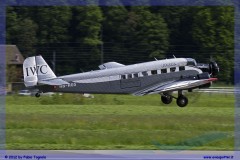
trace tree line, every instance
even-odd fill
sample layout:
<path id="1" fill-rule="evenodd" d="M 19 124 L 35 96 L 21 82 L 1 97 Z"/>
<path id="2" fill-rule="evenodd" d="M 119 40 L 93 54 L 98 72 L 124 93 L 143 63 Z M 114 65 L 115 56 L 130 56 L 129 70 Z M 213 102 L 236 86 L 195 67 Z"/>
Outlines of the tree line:
<path id="1" fill-rule="evenodd" d="M 47 7 L 8 7 L 7 10 L 6 36 L 7 44 L 16 44 L 20 50 L 24 57 L 41 54 L 47 61 L 50 65 L 54 64 L 53 55 L 56 54 L 56 71 L 57 75 L 61 75 L 71 73 L 82 72 L 94 69 L 102 62 L 115 61 L 125 64 L 130 64 L 154 60 L 154 58 L 161 59 L 176 57 L 185 57 L 194 58 L 199 62 L 209 63 L 210 60 L 215 60 L 219 65 L 221 71 L 219 75 L 221 81 L 228 83 L 233 83 L 234 68 L 234 8 L 230 6 L 196 7 L 181 7 L 143 6 L 51 6 Z"/>

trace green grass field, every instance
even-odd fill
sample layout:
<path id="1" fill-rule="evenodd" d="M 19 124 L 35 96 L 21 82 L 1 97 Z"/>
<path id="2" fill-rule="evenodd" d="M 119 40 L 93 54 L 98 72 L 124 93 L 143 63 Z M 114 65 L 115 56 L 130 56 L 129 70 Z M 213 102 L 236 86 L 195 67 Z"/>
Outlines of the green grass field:
<path id="1" fill-rule="evenodd" d="M 95 95 L 95 99 L 87 99 L 78 94 L 65 94 L 61 96 L 56 95 L 52 97 L 41 97 L 37 99 L 33 97 L 7 96 L 6 104 L 6 137 L 7 149 L 105 149 L 157 149 L 218 150 L 233 150 L 234 144 L 234 96 L 222 94 L 208 94 L 192 93 L 187 95 L 190 102 L 188 106 L 184 108 L 179 108 L 174 101 L 171 105 L 165 105 L 160 102 L 160 96 L 156 95 L 137 97 L 129 95 Z"/>

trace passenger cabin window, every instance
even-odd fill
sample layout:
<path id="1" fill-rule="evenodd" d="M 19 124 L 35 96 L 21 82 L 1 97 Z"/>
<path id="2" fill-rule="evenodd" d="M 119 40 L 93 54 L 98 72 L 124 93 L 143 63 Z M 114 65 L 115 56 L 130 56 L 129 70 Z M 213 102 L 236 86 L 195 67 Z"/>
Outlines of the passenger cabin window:
<path id="1" fill-rule="evenodd" d="M 175 72 L 176 68 L 177 67 L 172 67 L 171 69 L 170 67 L 170 72 Z"/>
<path id="2" fill-rule="evenodd" d="M 138 73 L 134 73 L 133 76 L 135 78 L 139 77 L 138 76 Z"/>
<path id="3" fill-rule="evenodd" d="M 121 79 L 126 79 L 126 75 L 121 75 Z"/>
<path id="4" fill-rule="evenodd" d="M 132 74 L 129 74 L 128 77 L 128 79 L 131 79 L 132 78 Z"/>
<path id="5" fill-rule="evenodd" d="M 151 73 L 153 75 L 157 74 L 157 70 L 152 70 Z"/>
<path id="6" fill-rule="evenodd" d="M 145 71 L 143 72 L 142 73 L 143 76 L 148 76 L 147 71 Z"/>
<path id="7" fill-rule="evenodd" d="M 185 70 L 185 66 L 180 66 L 179 69 L 179 71 L 181 71 Z"/>
<path id="8" fill-rule="evenodd" d="M 161 73 L 167 73 L 167 69 L 161 69 Z"/>

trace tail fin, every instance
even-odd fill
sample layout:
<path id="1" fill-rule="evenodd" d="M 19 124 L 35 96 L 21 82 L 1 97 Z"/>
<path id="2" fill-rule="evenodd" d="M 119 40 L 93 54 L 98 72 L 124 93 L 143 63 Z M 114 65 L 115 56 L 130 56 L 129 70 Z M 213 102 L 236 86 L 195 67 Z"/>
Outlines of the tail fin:
<path id="1" fill-rule="evenodd" d="M 25 86 L 28 87 L 37 85 L 38 81 L 40 81 L 44 79 L 55 78 L 56 78 L 56 76 L 46 62 L 42 57 L 43 56 L 32 56 L 34 57 L 30 57 L 26 58 L 23 64 L 24 82 Z"/>

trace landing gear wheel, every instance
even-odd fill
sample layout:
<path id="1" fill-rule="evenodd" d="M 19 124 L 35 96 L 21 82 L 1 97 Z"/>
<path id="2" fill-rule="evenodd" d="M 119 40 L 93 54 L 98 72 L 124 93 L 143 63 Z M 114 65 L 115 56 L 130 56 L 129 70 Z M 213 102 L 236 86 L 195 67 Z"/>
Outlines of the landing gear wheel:
<path id="1" fill-rule="evenodd" d="M 177 105 L 180 107 L 184 107 L 188 104 L 188 100 L 187 97 L 186 97 L 182 95 L 180 95 L 177 99 Z"/>
<path id="2" fill-rule="evenodd" d="M 39 98 L 40 97 L 40 93 L 37 92 L 35 95 L 35 97 Z"/>
<path id="3" fill-rule="evenodd" d="M 165 95 L 161 96 L 161 99 L 164 104 L 170 104 L 172 101 L 172 97 L 170 96 Z"/>

